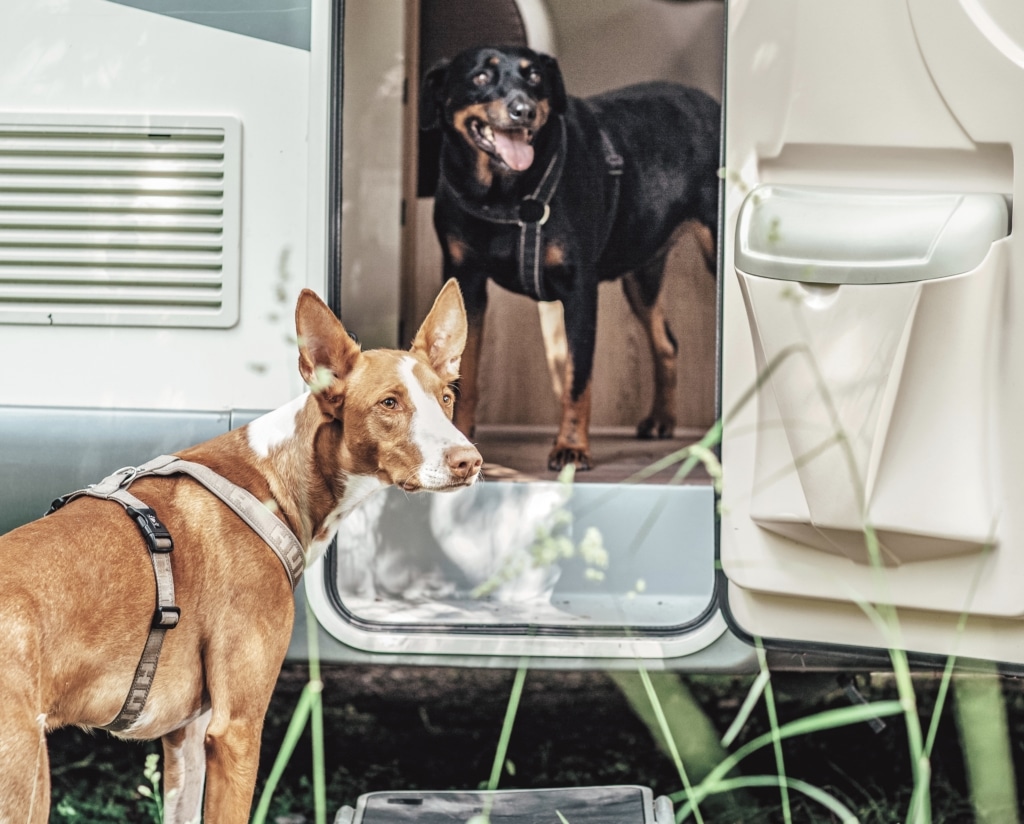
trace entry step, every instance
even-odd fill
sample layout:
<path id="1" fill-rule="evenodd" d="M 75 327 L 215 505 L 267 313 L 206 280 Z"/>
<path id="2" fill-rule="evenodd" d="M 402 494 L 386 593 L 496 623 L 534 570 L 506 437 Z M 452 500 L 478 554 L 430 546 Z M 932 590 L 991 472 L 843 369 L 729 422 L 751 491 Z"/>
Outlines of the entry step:
<path id="1" fill-rule="evenodd" d="M 344 806 L 336 816 L 334 824 L 466 824 L 475 816 L 483 816 L 492 824 L 559 824 L 564 820 L 576 824 L 672 824 L 674 820 L 672 801 L 663 795 L 655 799 L 650 788 L 629 785 L 550 789 L 481 791 L 409 791 L 368 793 L 360 797 L 355 808 Z"/>

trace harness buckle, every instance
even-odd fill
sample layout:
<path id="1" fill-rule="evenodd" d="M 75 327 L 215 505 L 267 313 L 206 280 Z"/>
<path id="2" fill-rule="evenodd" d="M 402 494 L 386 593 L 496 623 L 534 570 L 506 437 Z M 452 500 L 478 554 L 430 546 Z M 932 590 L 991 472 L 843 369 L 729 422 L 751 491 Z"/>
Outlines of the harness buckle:
<path id="1" fill-rule="evenodd" d="M 126 466 L 116 471 L 113 475 L 122 475 L 124 476 L 119 484 L 119 488 L 124 489 L 128 488 L 138 475 L 139 468 L 134 466 Z"/>
<path id="2" fill-rule="evenodd" d="M 71 496 L 69 495 L 65 495 L 57 498 L 52 501 L 48 510 L 44 513 L 44 517 L 55 512 L 64 506 L 68 501 Z"/>
<path id="3" fill-rule="evenodd" d="M 151 552 L 158 553 L 166 553 L 173 551 L 173 541 L 170 533 L 157 517 L 155 512 L 150 507 L 138 508 L 129 506 L 125 508 L 130 517 L 135 521 L 147 543 Z"/>
<path id="4" fill-rule="evenodd" d="M 550 205 L 541 200 L 532 198 L 524 198 L 519 205 L 518 212 L 521 223 L 544 225 L 550 217 Z"/>
<path id="5" fill-rule="evenodd" d="M 157 606 L 154 612 L 151 624 L 151 628 L 156 629 L 172 629 L 176 627 L 180 619 L 181 611 L 177 605 L 170 606 Z"/>

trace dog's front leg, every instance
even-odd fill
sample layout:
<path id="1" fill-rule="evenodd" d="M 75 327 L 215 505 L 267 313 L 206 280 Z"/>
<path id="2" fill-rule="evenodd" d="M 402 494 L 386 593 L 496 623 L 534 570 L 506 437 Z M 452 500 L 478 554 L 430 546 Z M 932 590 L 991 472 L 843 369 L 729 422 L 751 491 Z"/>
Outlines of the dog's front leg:
<path id="1" fill-rule="evenodd" d="M 597 286 L 590 290 L 582 289 L 573 297 L 563 302 L 566 332 L 569 350 L 562 399 L 562 413 L 560 427 L 548 460 L 549 469 L 559 471 L 569 463 L 575 464 L 577 470 L 588 470 L 591 465 L 589 430 L 591 410 L 591 385 L 597 316 Z"/>
<path id="2" fill-rule="evenodd" d="M 206 770 L 205 737 L 210 718 L 210 710 L 206 711 L 182 728 L 164 736 L 162 740 L 164 757 L 164 824 L 198 824 L 201 817 Z"/>

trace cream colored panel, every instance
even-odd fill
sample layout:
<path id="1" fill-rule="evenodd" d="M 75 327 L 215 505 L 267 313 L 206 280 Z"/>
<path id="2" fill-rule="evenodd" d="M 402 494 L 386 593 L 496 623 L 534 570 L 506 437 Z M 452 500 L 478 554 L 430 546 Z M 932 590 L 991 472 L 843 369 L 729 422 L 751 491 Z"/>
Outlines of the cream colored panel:
<path id="1" fill-rule="evenodd" d="M 1006 295 L 1010 240 L 995 243 L 988 259 L 972 274 L 924 283 L 904 362 L 903 379 L 893 405 L 888 431 L 869 493 L 869 517 L 884 543 L 890 543 L 896 554 L 908 561 L 956 550 L 959 542 L 966 551 L 984 545 L 1002 546 L 996 529 L 1003 507 L 996 477 L 999 461 L 993 417 L 999 402 L 1000 344 L 1004 328 L 1003 305 Z M 934 538 L 933 544 L 923 540 L 924 554 L 919 554 L 909 541 L 903 550 L 897 549 L 900 535 Z M 1008 552 L 1020 551 L 1012 545 L 1005 546 Z"/>
<path id="2" fill-rule="evenodd" d="M 795 58 L 786 133 L 786 143 L 888 146 L 971 148 L 971 143 L 944 104 L 917 49 L 914 32 L 906 5 L 892 0 L 858 0 L 854 3 L 825 0 L 799 3 L 794 42 Z"/>
<path id="3" fill-rule="evenodd" d="M 878 530 L 883 559 L 891 564 L 977 551 L 994 542 L 998 512 L 990 414 L 996 402 L 997 331 L 1000 327 L 1007 241 L 1000 241 L 977 271 L 961 276 L 906 284 L 817 286 L 739 274 L 749 316 L 764 363 L 772 365 L 760 394 L 770 394 L 760 428 L 750 517 L 760 525 L 824 551 L 846 555 L 865 564 L 869 560 L 863 532 L 865 519 Z M 950 472 L 950 456 L 941 445 L 957 443 L 956 472 Z M 784 492 L 775 485 L 789 480 Z"/>
<path id="4" fill-rule="evenodd" d="M 905 647 L 919 652 L 937 655 L 956 654 L 984 659 L 1017 662 L 1024 661 L 1024 637 L 1019 622 L 973 616 L 962 629 L 957 627 L 961 610 L 972 610 L 979 598 L 970 599 L 966 593 L 968 581 L 946 614 L 900 609 L 894 631 L 885 630 L 870 620 L 862 609 L 849 603 L 827 603 L 796 598 L 783 598 L 758 594 L 738 593 L 735 587 L 730 587 L 730 602 L 735 617 L 745 626 L 771 628 L 774 638 L 802 638 L 819 643 L 852 647 L 865 646 L 884 648 Z"/>
<path id="5" fill-rule="evenodd" d="M 760 494 L 780 472 L 796 471 L 813 525 L 828 531 L 861 533 L 867 489 L 886 432 L 894 394 L 900 380 L 909 329 L 913 321 L 921 288 L 919 284 L 902 284 L 877 287 L 805 285 L 739 274 L 765 361 L 775 366 L 766 383 L 781 414 L 782 426 L 759 433 L 759 438 L 786 438 L 789 447 L 780 466 L 758 467 L 752 511 L 753 519 L 769 529 L 775 520 L 791 521 L 792 504 L 782 507 L 774 495 L 762 502 Z M 855 559 L 865 559 L 863 538 L 855 550 Z M 827 537 L 813 544 L 830 551 Z"/>
<path id="6" fill-rule="evenodd" d="M 837 494 L 842 486 L 822 472 L 805 500 L 811 474 L 793 458 L 806 433 L 792 438 L 796 386 L 755 388 L 772 346 L 786 345 L 750 335 L 751 318 L 771 326 L 766 307 L 745 307 L 742 279 L 733 274 L 724 279 L 723 405 L 726 418 L 721 562 L 731 581 L 728 606 L 744 630 L 768 637 L 857 645 L 887 645 L 854 604 L 864 599 L 901 605 L 902 645 L 915 650 L 1024 661 L 1024 606 L 1019 589 L 1024 546 L 1024 439 L 1018 423 L 1024 419 L 1024 328 L 1023 251 L 1019 232 L 1011 231 L 972 273 L 920 284 L 915 306 L 874 310 L 904 314 L 900 346 L 885 346 L 893 374 L 867 378 L 861 420 L 872 446 L 854 444 L 869 518 L 899 564 L 877 571 L 846 556 L 862 542 L 858 531 L 844 545 L 819 525 L 815 499 Z M 1024 176 L 1018 170 L 1024 143 L 1024 60 L 1022 15 L 1016 3 L 993 0 L 918 0 L 847 3 L 836 0 L 784 0 L 768 3 L 730 0 L 725 271 L 730 272 L 738 206 L 753 187 L 764 182 L 1000 193 L 1024 203 Z M 823 358 L 849 331 L 822 327 L 815 355 Z M 966 607 L 975 615 L 961 636 L 951 631 L 957 615 Z M 834 392 L 844 387 L 841 371 L 828 378 Z M 773 511 L 778 519 L 769 530 L 760 525 Z"/>
<path id="7" fill-rule="evenodd" d="M 0 368 L 4 403 L 31 406 L 109 406 L 123 409 L 206 410 L 273 407 L 294 395 L 301 382 L 294 367 L 294 345 L 286 342 L 288 323 L 279 301 L 292 305 L 299 286 L 323 287 L 307 265 L 306 228 L 310 52 L 100 0 L 67 1 L 3 0 L 0 4 L 0 106 L 7 115 L 28 119 L 54 111 L 83 125 L 117 115 L 158 124 L 166 118 L 229 117 L 241 124 L 240 159 L 240 288 L 237 299 L 238 323 L 228 328 L 160 331 L 150 327 L 0 327 L 0 352 L 33 351 L 33 358 L 4 356 Z M 125 353 L 160 380 L 126 380 L 122 366 Z M 41 364 L 59 364 L 60 380 L 41 379 Z"/>

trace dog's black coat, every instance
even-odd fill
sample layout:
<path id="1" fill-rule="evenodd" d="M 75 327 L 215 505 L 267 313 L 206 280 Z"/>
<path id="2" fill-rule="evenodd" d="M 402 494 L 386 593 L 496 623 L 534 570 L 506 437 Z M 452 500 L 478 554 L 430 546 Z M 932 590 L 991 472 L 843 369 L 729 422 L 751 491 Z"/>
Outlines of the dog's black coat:
<path id="1" fill-rule="evenodd" d="M 512 292 L 531 294 L 521 280 L 518 258 L 520 227 L 481 219 L 481 208 L 510 209 L 535 190 L 561 140 L 559 118 L 564 118 L 566 141 L 563 173 L 550 202 L 550 217 L 543 227 L 541 289 L 531 297 L 562 301 L 571 362 L 570 406 L 584 395 L 591 378 L 597 311 L 597 282 L 633 273 L 635 292 L 630 302 L 652 307 L 660 291 L 665 258 L 677 227 L 694 220 L 710 232 L 706 250 L 712 270 L 718 217 L 719 105 L 700 90 L 662 82 L 636 85 L 584 99 L 567 96 L 556 59 L 521 47 L 483 47 L 468 50 L 436 66 L 425 76 L 420 103 L 421 128 L 442 128 L 441 177 L 436 195 L 434 221 L 444 254 L 444 278 L 455 277 L 461 286 L 471 323 L 482 324 L 488 277 Z M 491 125 L 532 129 L 533 160 L 526 168 L 514 169 L 495 151 L 481 149 L 480 124 L 490 118 Z M 587 465 L 585 431 L 582 451 L 557 442 L 550 461 L 553 468 L 572 461 Z M 615 174 L 608 155 L 621 155 L 621 174 Z M 527 156 L 521 146 L 512 164 L 521 167 Z M 672 433 L 647 431 L 641 423 L 640 435 Z"/>

